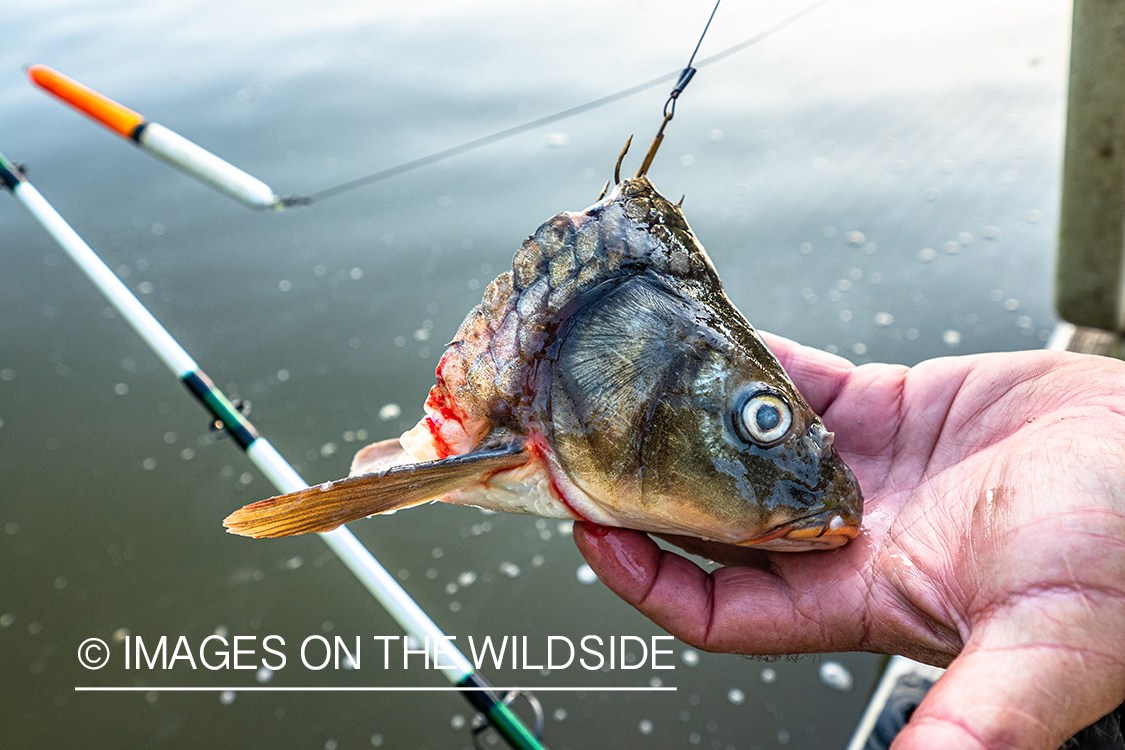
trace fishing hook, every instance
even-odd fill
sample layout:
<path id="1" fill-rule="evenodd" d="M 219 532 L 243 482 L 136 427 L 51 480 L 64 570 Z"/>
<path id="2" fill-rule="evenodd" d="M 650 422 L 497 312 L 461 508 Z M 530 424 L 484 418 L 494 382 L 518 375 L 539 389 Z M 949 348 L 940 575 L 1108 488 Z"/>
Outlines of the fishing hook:
<path id="1" fill-rule="evenodd" d="M 682 71 L 678 80 L 665 103 L 663 110 L 663 120 L 653 141 L 635 177 L 645 176 L 663 139 L 665 127 L 674 117 L 676 101 L 680 95 L 692 79 L 697 71 L 693 64 L 703 40 L 718 9 L 721 0 L 717 0 L 694 50 L 691 55 L 687 65 Z"/>
<path id="2" fill-rule="evenodd" d="M 620 183 L 620 169 L 624 158 L 628 151 L 632 141 L 633 135 L 631 134 L 619 155 L 616 164 L 614 172 L 614 183 L 615 185 Z"/>

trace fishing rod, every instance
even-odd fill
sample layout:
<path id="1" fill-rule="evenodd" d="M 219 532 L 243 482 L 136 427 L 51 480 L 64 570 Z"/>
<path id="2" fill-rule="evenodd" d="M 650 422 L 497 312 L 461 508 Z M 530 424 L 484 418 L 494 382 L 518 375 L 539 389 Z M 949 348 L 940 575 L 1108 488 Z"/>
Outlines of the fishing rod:
<path id="1" fill-rule="evenodd" d="M 281 493 L 296 492 L 309 486 L 247 418 L 214 384 L 193 359 L 26 178 L 21 169 L 0 153 L 0 181 L 27 209 L 157 355 Z M 537 719 L 537 734 L 530 731 L 506 703 L 512 696 L 501 697 L 412 598 L 348 529 L 342 527 L 319 535 L 409 636 L 424 644 L 442 644 L 442 654 L 451 664 L 435 663 L 449 681 L 515 750 L 546 750 L 540 740 L 542 722 Z"/>

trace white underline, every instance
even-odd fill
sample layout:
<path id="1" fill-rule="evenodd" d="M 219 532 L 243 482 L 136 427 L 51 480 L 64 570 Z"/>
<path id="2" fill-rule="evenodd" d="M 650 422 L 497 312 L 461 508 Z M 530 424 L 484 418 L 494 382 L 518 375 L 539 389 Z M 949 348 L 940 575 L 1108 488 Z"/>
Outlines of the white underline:
<path id="1" fill-rule="evenodd" d="M 126 686 L 99 686 L 95 687 L 83 686 L 75 686 L 75 692 L 278 692 L 478 692 L 488 690 L 499 692 L 518 691 L 549 692 L 674 692 L 678 688 L 665 686 L 655 687 L 648 686 L 630 687 L 558 687 L 536 686 L 465 687 L 449 686 L 419 687 L 412 686 L 392 687 L 377 686 L 337 687 L 318 686 L 312 687 L 273 686 L 215 687 L 156 686 L 148 687 Z"/>

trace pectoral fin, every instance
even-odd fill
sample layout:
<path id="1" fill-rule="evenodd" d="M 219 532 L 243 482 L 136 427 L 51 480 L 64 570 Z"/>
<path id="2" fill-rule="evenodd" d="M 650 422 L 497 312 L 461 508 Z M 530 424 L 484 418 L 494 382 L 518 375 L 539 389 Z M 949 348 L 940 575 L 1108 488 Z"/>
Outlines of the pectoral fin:
<path id="1" fill-rule="evenodd" d="M 308 488 L 294 493 L 274 497 L 245 506 L 227 517 L 223 523 L 231 533 L 258 538 L 287 536 L 312 532 L 326 532 L 350 521 L 431 501 L 462 487 L 485 480 L 493 473 L 517 467 L 527 462 L 528 457 L 523 440 L 513 440 L 499 448 L 450 457 L 439 461 L 401 465 Z"/>

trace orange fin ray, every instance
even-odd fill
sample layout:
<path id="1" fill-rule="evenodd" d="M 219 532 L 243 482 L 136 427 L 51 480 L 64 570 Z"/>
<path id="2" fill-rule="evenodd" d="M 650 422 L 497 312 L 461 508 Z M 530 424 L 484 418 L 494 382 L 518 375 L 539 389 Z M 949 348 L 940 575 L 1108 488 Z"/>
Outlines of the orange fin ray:
<path id="1" fill-rule="evenodd" d="M 519 466 L 530 460 L 523 440 L 514 440 L 501 447 L 452 457 L 437 461 L 401 465 L 307 488 L 294 493 L 274 497 L 245 506 L 224 518 L 224 525 L 230 533 L 256 538 L 289 536 L 306 533 L 330 531 L 345 523 L 372 515 L 414 506 L 437 499 L 461 487 L 487 479 L 492 474 Z"/>

